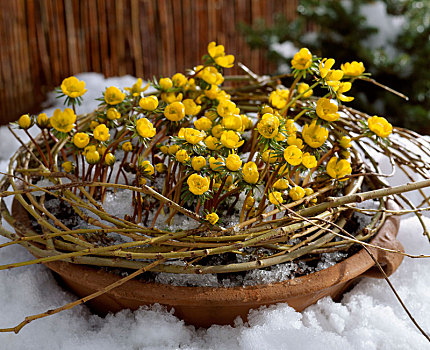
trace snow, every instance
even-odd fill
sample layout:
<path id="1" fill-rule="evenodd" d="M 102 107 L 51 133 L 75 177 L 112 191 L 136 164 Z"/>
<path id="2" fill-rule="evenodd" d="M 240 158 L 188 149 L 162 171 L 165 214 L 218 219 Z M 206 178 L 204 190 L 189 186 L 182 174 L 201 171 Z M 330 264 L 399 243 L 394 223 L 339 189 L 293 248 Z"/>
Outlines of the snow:
<path id="1" fill-rule="evenodd" d="M 214 325 L 206 330 L 187 325 L 158 305 L 133 312 L 125 310 L 115 315 L 109 315 L 104 319 L 92 314 L 84 305 L 31 323 L 23 328 L 18 335 L 11 333 L 0 333 L 0 349 L 5 350 L 59 349 L 63 350 L 90 349 L 118 350 L 127 349 L 271 349 L 364 349 L 369 350 L 430 349 L 429 344 L 413 325 L 384 280 L 364 279 L 337 304 L 327 297 L 299 314 L 284 303 L 251 311 L 248 322 L 244 323 L 238 318 L 234 327 Z M 0 327 L 11 327 L 22 321 L 26 316 L 43 312 L 75 300 L 74 296 L 59 287 L 49 271 L 43 266 L 38 265 L 0 271 L 0 302 L 1 308 Z M 405 258 L 404 262 L 390 279 L 417 322 L 430 333 L 430 266 L 428 260 Z M 430 254 L 430 246 L 417 220 L 413 216 L 402 220 L 399 237 L 409 254 Z M 105 87 L 115 84 L 126 86 L 134 83 L 134 78 L 128 77 L 104 80 L 100 75 L 89 73 L 77 77 L 86 80 L 88 88 L 100 91 Z M 5 127 L 0 127 L 0 172 L 7 169 L 7 160 L 17 146 Z M 0 264 L 29 260 L 32 256 L 24 249 L 16 245 L 0 249 Z M 397 174 L 390 182 L 395 183 L 405 180 Z M 424 218 L 429 226 L 430 219 Z M 5 242 L 5 238 L 0 238 L 0 242 Z"/>

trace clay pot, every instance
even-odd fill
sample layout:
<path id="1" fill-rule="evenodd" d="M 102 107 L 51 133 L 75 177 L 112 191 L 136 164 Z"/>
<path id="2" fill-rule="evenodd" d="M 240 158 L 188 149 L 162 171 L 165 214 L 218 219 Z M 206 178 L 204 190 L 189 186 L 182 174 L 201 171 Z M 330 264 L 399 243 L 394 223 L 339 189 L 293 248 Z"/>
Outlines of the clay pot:
<path id="1" fill-rule="evenodd" d="M 339 299 L 346 290 L 363 277 L 384 278 L 366 250 L 362 249 L 354 255 L 326 269 L 301 277 L 277 283 L 253 286 L 225 288 L 176 286 L 132 280 L 88 302 L 87 305 L 96 313 L 104 315 L 110 312 L 114 313 L 124 309 L 137 309 L 141 306 L 158 303 L 170 309 L 174 307 L 174 314 L 189 324 L 201 327 L 208 327 L 213 324 L 227 325 L 232 324 L 238 315 L 245 321 L 250 310 L 261 306 L 285 302 L 299 312 L 323 297 L 330 296 L 335 300 Z M 78 296 L 83 297 L 95 292 L 117 281 L 122 277 L 98 268 L 64 262 L 50 262 L 45 264 L 61 278 L 67 288 Z M 399 227 L 399 217 L 389 217 L 370 243 L 386 248 L 404 251 L 402 245 L 396 239 Z M 369 248 L 388 276 L 392 274 L 402 262 L 403 256 L 399 254 L 391 253 L 374 248 Z"/>

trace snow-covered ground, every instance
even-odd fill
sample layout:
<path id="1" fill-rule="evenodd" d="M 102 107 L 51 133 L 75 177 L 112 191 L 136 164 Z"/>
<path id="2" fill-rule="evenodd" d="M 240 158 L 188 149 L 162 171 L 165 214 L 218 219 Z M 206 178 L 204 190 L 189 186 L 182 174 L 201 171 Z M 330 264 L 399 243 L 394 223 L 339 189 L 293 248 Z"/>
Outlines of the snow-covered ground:
<path id="1" fill-rule="evenodd" d="M 327 349 L 335 350 L 358 349 L 374 350 L 387 349 L 430 349 L 430 345 L 414 326 L 402 309 L 384 280 L 365 279 L 361 282 L 337 304 L 327 297 L 300 314 L 284 304 L 252 311 L 246 324 L 238 319 L 235 326 L 213 326 L 208 329 L 197 329 L 184 323 L 158 306 L 133 312 L 123 311 L 115 315 L 110 315 L 104 319 L 92 314 L 83 306 L 34 322 L 24 327 L 18 335 L 7 333 L 0 334 L 0 350 L 53 349 L 129 350 L 148 349 Z M 28 315 L 39 313 L 75 300 L 74 296 L 62 290 L 46 268 L 40 265 L 0 271 L 0 328 L 14 326 L 20 322 Z M 430 259 L 406 259 L 390 280 L 419 324 L 430 334 Z M 402 220 L 399 237 L 409 254 L 430 254 L 430 244 L 422 235 L 422 230 L 415 217 Z M 107 85 L 129 86 L 136 80 L 131 77 L 104 80 L 100 75 L 89 73 L 77 76 L 87 82 L 88 93 L 85 100 L 98 96 Z M 0 127 L 0 171 L 6 171 L 7 160 L 17 145 L 5 127 Z M 12 246 L 0 250 L 0 264 L 32 259 L 24 248 Z M 82 107 L 80 112 L 88 111 L 97 106 L 97 102 Z M 396 184 L 405 180 L 397 175 L 392 181 Z M 54 109 L 50 108 L 46 112 L 51 116 Z M 430 218 L 425 221 L 430 225 Z"/>

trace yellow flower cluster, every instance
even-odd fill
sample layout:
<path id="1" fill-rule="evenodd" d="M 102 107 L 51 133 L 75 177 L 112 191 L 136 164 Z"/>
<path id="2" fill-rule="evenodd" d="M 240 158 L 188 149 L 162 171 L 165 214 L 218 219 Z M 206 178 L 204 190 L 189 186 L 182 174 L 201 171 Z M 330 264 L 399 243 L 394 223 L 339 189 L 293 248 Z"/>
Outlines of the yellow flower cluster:
<path id="1" fill-rule="evenodd" d="M 350 150 L 354 141 L 361 137 L 375 135 L 384 139 L 392 133 L 392 127 L 385 118 L 374 116 L 368 119 L 362 135 L 351 137 L 336 126 L 342 119 L 342 103 L 354 99 L 343 94 L 350 90 L 354 80 L 365 74 L 364 64 L 355 61 L 342 64 L 340 69 L 334 69 L 335 59 L 316 57 L 305 47 L 295 54 L 291 63 L 295 80 L 290 88 L 269 85 L 266 95 L 254 99 L 248 106 L 255 113 L 245 114 L 239 98 L 230 96 L 222 86 L 224 81 L 223 70 L 234 65 L 234 56 L 225 54 L 224 46 L 211 42 L 204 57 L 204 64 L 196 66 L 187 74 L 178 73 L 152 82 L 155 92 L 150 94 L 146 92 L 150 84 L 139 78 L 133 85 L 122 90 L 114 86 L 107 87 L 101 98 L 102 105 L 91 117 L 78 120 L 74 110 L 75 104 L 86 92 L 85 83 L 74 77 L 66 78 L 61 85 L 61 94 L 68 96 L 67 104 L 74 108 L 56 109 L 51 117 L 41 114 L 37 117 L 26 114 L 20 117 L 17 123 L 19 128 L 27 130 L 35 124 L 44 131 L 68 141 L 69 151 L 64 153 L 61 165 L 64 171 L 96 180 L 111 179 L 114 165 L 119 166 L 115 181 L 122 177 L 129 182 L 126 172 L 135 177 L 130 184 L 134 186 L 148 185 L 180 205 L 187 205 L 212 225 L 218 224 L 225 210 L 230 198 L 238 199 L 243 191 L 245 198 L 240 209 L 242 218 L 260 214 L 271 205 L 279 207 L 292 202 L 311 206 L 319 200 L 316 190 L 319 179 L 330 181 L 335 188 L 342 181 L 347 181 L 352 173 Z M 155 208 L 154 204 L 133 198 L 135 206 Z M 317 86 L 327 92 L 322 98 L 311 98 Z M 314 76 L 305 82 L 307 72 Z"/>

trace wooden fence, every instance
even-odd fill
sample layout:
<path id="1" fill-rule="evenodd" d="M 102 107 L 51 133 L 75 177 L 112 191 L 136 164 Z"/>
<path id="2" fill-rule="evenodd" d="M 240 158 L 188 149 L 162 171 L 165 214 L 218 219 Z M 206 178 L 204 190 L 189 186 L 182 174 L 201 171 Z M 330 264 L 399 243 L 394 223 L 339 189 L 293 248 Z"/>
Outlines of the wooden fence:
<path id="1" fill-rule="evenodd" d="M 196 65 L 205 51 L 208 43 L 214 40 L 225 45 L 227 51 L 233 54 L 257 73 L 262 73 L 274 68 L 266 59 L 264 51 L 250 51 L 236 25 L 241 22 L 252 24 L 262 17 L 268 24 L 272 23 L 276 14 L 284 14 L 289 18 L 294 18 L 298 0 L 0 0 L 0 123 L 8 122 L 29 111 L 36 112 L 44 98 L 44 93 L 59 85 L 63 78 L 81 72 L 93 71 L 102 73 L 106 76 L 119 76 L 127 74 L 145 78 L 162 75 L 169 75 Z"/>

